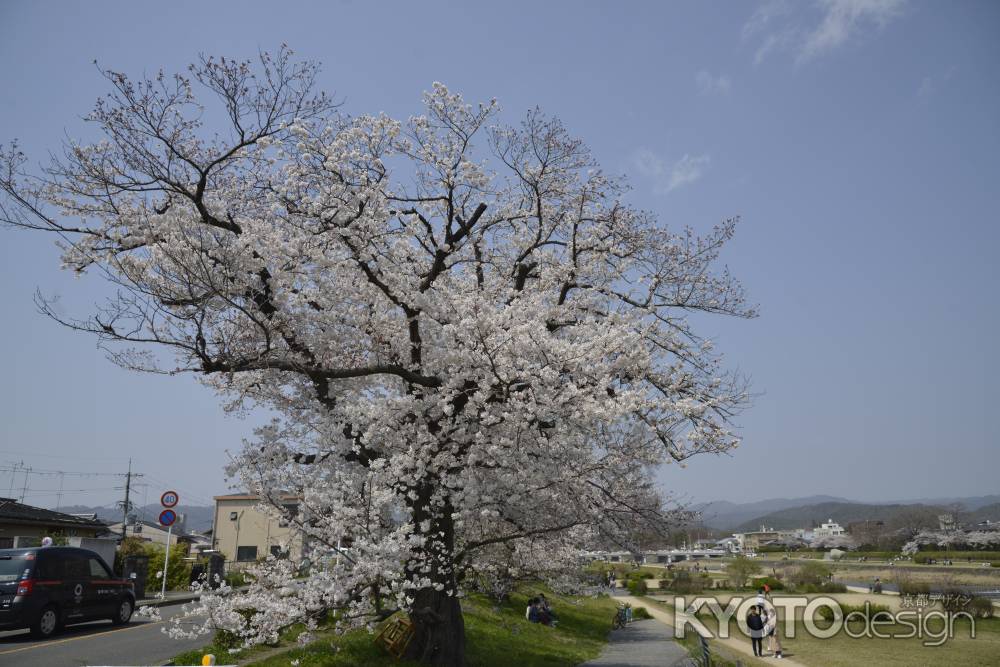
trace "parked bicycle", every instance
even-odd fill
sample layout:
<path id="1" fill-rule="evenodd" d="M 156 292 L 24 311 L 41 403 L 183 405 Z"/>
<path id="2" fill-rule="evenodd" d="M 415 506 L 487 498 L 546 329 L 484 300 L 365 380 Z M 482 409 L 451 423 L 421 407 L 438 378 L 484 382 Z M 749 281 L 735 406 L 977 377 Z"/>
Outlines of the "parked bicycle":
<path id="1" fill-rule="evenodd" d="M 629 617 L 630 605 L 627 603 L 620 603 L 613 619 L 612 625 L 614 629 L 620 629 L 625 627 L 629 621 Z"/>

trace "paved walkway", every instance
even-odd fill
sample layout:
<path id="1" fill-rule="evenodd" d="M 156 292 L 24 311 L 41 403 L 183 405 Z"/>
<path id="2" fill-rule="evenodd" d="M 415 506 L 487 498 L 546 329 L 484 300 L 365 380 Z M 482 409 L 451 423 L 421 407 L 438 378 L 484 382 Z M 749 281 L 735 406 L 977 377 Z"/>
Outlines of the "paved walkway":
<path id="1" fill-rule="evenodd" d="M 618 595 L 614 597 L 631 604 L 633 608 L 640 606 L 644 606 L 653 618 L 672 629 L 674 624 L 674 615 L 661 607 L 632 596 L 624 595 Z M 710 644 L 721 644 L 728 650 L 745 659 L 749 662 L 754 660 L 750 640 L 731 638 L 726 639 L 716 638 L 710 640 Z M 782 667 L 806 667 L 792 659 L 782 658 L 781 663 Z M 773 658 L 765 658 L 769 661 Z"/>
<path id="2" fill-rule="evenodd" d="M 611 631 L 608 643 L 598 658 L 584 663 L 579 667 L 688 667 L 694 664 L 690 660 L 686 650 L 674 641 L 671 628 L 655 620 L 634 621 L 623 629 Z"/>

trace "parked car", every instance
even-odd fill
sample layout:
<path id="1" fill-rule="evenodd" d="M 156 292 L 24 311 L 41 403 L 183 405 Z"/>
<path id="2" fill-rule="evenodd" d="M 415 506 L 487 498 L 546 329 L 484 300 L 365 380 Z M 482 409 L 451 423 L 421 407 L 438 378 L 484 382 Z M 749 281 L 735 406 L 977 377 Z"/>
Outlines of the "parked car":
<path id="1" fill-rule="evenodd" d="M 6 630 L 28 628 L 35 637 L 45 638 L 50 636 L 66 625 L 109 618 L 115 624 L 128 624 L 135 607 L 135 598 L 131 582 L 117 577 L 98 554 L 90 550 L 70 547 L 42 547 L 23 549 L 0 549 L 0 629 Z"/>

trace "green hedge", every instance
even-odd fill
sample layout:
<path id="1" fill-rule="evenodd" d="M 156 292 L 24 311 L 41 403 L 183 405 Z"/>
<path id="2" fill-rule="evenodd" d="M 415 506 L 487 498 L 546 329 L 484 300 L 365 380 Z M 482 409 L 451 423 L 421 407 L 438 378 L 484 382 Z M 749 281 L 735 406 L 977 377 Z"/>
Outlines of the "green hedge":
<path id="1" fill-rule="evenodd" d="M 926 563 L 930 558 L 938 561 L 947 560 L 957 561 L 960 563 L 967 563 L 970 558 L 973 563 L 980 563 L 984 561 L 989 561 L 1000 560 L 1000 551 L 921 551 L 913 555 L 913 563 Z"/>
<path id="2" fill-rule="evenodd" d="M 848 592 L 845 584 L 827 581 L 820 584 L 804 584 L 795 586 L 794 589 L 796 593 L 844 593 Z"/>
<path id="3" fill-rule="evenodd" d="M 974 562 L 978 562 L 1000 560 L 1000 551 L 960 551 L 950 550 L 948 551 L 921 551 L 913 555 L 913 561 L 916 563 L 925 563 L 929 559 L 941 560 L 948 559 L 961 562 L 968 562 L 968 558 Z"/>

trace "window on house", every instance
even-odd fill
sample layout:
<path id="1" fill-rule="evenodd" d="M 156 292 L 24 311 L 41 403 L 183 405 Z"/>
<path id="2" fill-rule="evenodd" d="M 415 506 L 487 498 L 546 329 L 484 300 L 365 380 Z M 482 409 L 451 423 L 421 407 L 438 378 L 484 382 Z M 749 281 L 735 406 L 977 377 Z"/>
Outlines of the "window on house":
<path id="1" fill-rule="evenodd" d="M 254 562 L 257 558 L 258 546 L 238 546 L 237 549 L 236 558 L 237 562 Z"/>
<path id="2" fill-rule="evenodd" d="M 0 549 L 10 549 L 14 548 L 14 537 L 0 537 Z"/>
<path id="3" fill-rule="evenodd" d="M 276 558 L 287 558 L 289 554 L 287 550 L 283 550 L 280 545 L 272 545 L 270 548 L 270 553 Z"/>

